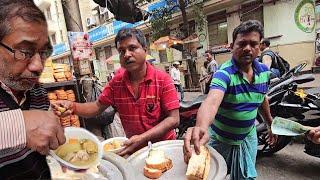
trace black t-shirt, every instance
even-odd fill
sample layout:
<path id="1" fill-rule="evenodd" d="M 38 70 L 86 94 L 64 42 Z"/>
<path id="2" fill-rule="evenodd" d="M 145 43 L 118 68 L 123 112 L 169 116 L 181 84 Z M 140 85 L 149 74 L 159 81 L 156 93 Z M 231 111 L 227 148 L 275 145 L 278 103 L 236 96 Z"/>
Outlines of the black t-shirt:
<path id="1" fill-rule="evenodd" d="M 272 68 L 279 69 L 279 68 L 278 64 L 276 60 L 276 56 L 272 50 L 267 50 L 262 52 L 260 57 L 259 60 L 260 62 L 264 62 L 262 60 L 264 55 L 265 57 L 266 55 L 271 57 L 272 61 L 270 69 Z"/>

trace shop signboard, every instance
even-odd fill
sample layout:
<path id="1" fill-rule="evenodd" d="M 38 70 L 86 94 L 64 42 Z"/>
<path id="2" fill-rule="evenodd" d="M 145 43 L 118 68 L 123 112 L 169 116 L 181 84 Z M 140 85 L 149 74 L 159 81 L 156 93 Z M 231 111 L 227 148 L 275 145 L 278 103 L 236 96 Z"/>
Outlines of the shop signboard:
<path id="1" fill-rule="evenodd" d="M 93 29 L 88 32 L 89 36 L 90 42 L 95 42 L 103 39 L 114 34 L 113 27 L 113 23 L 109 23 L 111 24 L 103 25 L 102 25 L 98 27 Z"/>
<path id="2" fill-rule="evenodd" d="M 138 26 L 144 23 L 144 21 L 140 21 L 133 24 L 121 21 L 119 21 L 115 20 L 114 22 L 113 20 L 113 24 L 114 34 L 117 34 L 119 30 L 123 29 L 124 28 L 133 28 Z"/>
<path id="3" fill-rule="evenodd" d="M 117 34 L 119 30 L 121 30 L 123 28 L 132 28 L 133 26 L 133 24 L 121 21 L 119 21 L 115 20 L 114 22 L 113 20 L 114 33 Z"/>
<path id="4" fill-rule="evenodd" d="M 159 1 L 154 3 L 148 6 L 147 11 L 149 12 L 153 11 L 157 9 L 159 9 L 163 7 L 168 6 L 168 4 L 166 0 L 161 0 Z M 178 6 L 178 1 L 176 0 L 171 0 L 173 6 L 176 6 L 177 6 L 177 7 L 176 7 L 173 9 L 174 11 L 178 10 Z M 188 4 L 188 1 L 185 3 Z"/>
<path id="5" fill-rule="evenodd" d="M 177 0 L 173 0 L 169 1 L 165 0 L 161 0 L 156 2 L 152 4 L 151 4 L 148 6 L 146 11 L 147 11 L 152 14 L 153 11 L 154 12 L 159 12 L 155 10 L 160 10 L 161 13 L 161 9 L 168 8 L 168 9 L 171 8 L 172 13 L 177 12 L 179 9 L 179 5 Z M 152 15 L 148 18 L 151 19 L 154 17 Z M 186 2 L 188 2 L 187 0 Z"/>
<path id="6" fill-rule="evenodd" d="M 68 51 L 69 49 L 68 44 L 64 43 L 58 43 L 60 44 L 53 45 L 53 51 L 52 56 L 56 56 L 64 53 Z"/>
<path id="7" fill-rule="evenodd" d="M 297 7 L 295 11 L 295 22 L 299 29 L 307 33 L 310 33 L 314 31 L 316 23 L 316 19 L 314 1 L 312 0 L 302 0 Z"/>

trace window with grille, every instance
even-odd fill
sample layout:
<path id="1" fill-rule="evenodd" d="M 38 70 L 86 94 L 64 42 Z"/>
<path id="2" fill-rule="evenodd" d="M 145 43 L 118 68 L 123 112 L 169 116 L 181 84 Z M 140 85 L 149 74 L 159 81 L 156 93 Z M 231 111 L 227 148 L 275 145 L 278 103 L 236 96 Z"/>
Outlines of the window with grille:
<path id="1" fill-rule="evenodd" d="M 215 13 L 207 17 L 208 25 L 209 44 L 211 47 L 216 46 L 223 45 L 228 43 L 228 34 L 227 29 L 228 31 L 226 11 L 221 11 L 216 13 Z"/>
<path id="2" fill-rule="evenodd" d="M 263 1 L 261 0 L 257 0 L 259 1 L 254 1 L 249 3 L 243 4 L 241 6 L 241 14 L 240 18 L 241 22 L 243 22 L 249 20 L 257 20 L 261 22 L 262 24 L 264 23 L 263 18 Z"/>

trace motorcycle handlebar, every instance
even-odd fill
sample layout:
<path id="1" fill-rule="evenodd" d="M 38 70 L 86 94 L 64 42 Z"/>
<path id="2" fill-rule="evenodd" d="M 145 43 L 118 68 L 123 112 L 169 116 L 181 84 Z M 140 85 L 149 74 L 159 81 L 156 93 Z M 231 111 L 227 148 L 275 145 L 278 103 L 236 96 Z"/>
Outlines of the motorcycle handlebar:
<path id="1" fill-rule="evenodd" d="M 302 70 L 303 69 L 304 69 L 307 64 L 305 61 L 304 63 L 302 63 L 298 65 L 291 69 L 282 76 L 283 77 L 284 77 L 294 74 L 300 73 Z"/>
<path id="2" fill-rule="evenodd" d="M 279 89 L 286 89 L 293 85 L 294 84 L 302 84 L 313 81 L 315 78 L 313 74 L 302 74 L 304 75 L 296 76 L 292 76 L 289 78 L 285 80 L 280 80 L 282 79 L 278 80 L 283 82 L 278 83 L 277 85 L 273 86 L 269 89 L 268 94 L 271 94 Z"/>

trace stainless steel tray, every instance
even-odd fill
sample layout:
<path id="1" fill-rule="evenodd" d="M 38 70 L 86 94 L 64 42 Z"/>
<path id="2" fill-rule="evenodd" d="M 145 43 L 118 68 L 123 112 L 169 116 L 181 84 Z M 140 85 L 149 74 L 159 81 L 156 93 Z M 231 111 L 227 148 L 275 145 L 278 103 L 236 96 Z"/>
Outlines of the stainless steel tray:
<path id="1" fill-rule="evenodd" d="M 187 169 L 187 164 L 185 164 L 183 156 L 183 140 L 171 140 L 169 141 L 163 141 L 156 143 L 152 145 L 153 148 L 157 148 L 163 150 L 168 158 L 170 158 L 173 162 L 173 168 L 164 173 L 160 178 L 160 180 L 185 180 L 187 179 L 185 174 Z M 209 175 L 207 180 L 224 180 L 226 176 L 227 172 L 227 166 L 225 161 L 223 157 L 215 150 L 211 147 L 208 146 L 211 156 L 211 163 Z M 139 180 L 142 179 L 148 179 L 143 174 L 143 168 L 145 165 L 145 160 L 148 154 L 148 148 L 146 147 L 129 156 L 127 160 L 138 173 Z"/>

